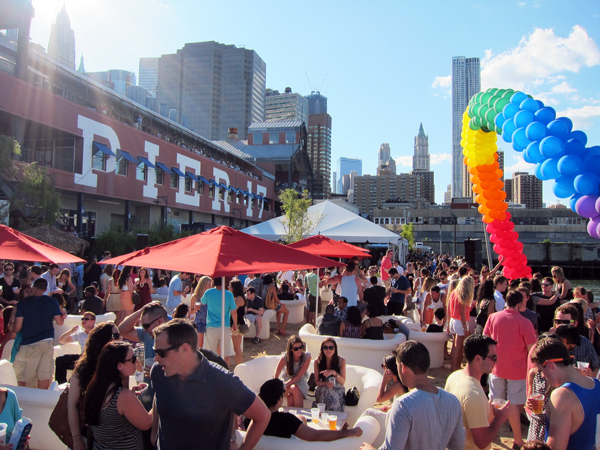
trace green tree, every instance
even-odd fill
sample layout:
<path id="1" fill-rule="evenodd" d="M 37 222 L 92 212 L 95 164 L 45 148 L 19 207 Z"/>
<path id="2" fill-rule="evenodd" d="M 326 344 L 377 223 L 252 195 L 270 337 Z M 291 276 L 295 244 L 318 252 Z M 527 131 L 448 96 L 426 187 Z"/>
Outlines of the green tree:
<path id="1" fill-rule="evenodd" d="M 409 251 L 412 251 L 414 244 L 415 240 L 414 237 L 414 225 L 411 223 L 402 226 L 401 235 L 401 237 L 407 240 L 408 242 L 409 247 Z"/>
<path id="2" fill-rule="evenodd" d="M 308 208 L 313 204 L 306 189 L 301 195 L 293 189 L 287 189 L 280 192 L 279 197 L 284 215 L 280 220 L 286 232 L 282 238 L 288 244 L 296 242 L 307 237 L 321 221 L 323 218 L 321 214 L 317 215 L 308 213 Z"/>

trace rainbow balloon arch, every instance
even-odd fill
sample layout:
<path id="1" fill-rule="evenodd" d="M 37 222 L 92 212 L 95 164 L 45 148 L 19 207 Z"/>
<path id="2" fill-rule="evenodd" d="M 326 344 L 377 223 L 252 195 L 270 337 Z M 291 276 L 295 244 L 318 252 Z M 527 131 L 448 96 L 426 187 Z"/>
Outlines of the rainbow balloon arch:
<path id="1" fill-rule="evenodd" d="M 558 198 L 569 198 L 570 208 L 582 217 L 590 219 L 586 229 L 593 238 L 600 239 L 600 146 L 586 148 L 587 136 L 583 131 L 572 130 L 573 124 L 569 118 L 563 117 L 557 118 L 554 109 L 520 91 L 492 88 L 473 96 L 463 116 L 462 144 L 464 157 L 479 207 L 495 252 L 503 257 L 504 275 L 510 278 L 531 277 L 532 271 L 523 252 L 523 247 L 507 209 L 506 194 L 503 190 L 502 171 L 499 167 L 496 141 L 498 134 L 517 151 L 523 154 L 525 162 L 536 164 L 535 175 L 539 180 L 554 180 L 553 191 Z"/>

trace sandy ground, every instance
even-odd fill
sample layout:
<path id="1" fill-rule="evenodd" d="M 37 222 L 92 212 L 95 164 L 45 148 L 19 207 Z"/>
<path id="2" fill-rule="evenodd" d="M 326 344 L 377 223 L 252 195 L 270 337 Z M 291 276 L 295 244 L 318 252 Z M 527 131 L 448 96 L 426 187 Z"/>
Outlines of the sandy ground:
<path id="1" fill-rule="evenodd" d="M 276 327 L 272 322 L 271 327 L 271 335 L 269 339 L 261 341 L 261 344 L 254 344 L 253 339 L 244 339 L 244 345 L 243 360 L 246 361 L 265 355 L 280 355 L 285 351 L 286 343 L 289 336 L 297 333 L 303 324 L 291 324 L 287 325 L 286 330 L 288 336 L 279 336 L 275 333 Z M 492 449 L 511 449 L 513 444 L 513 433 L 507 421 L 500 429 L 499 435 L 493 442 Z M 438 369 L 431 369 L 429 375 L 436 386 L 444 388 L 446 378 L 450 375 L 450 370 L 443 368 Z M 522 435 L 525 440 L 527 436 L 527 427 L 522 425 Z M 234 358 L 230 358 L 232 364 Z"/>

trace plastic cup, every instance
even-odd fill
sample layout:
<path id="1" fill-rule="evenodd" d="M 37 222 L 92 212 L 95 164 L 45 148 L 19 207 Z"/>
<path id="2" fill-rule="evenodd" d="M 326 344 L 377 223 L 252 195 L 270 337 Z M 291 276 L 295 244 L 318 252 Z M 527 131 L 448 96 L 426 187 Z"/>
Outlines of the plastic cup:
<path id="1" fill-rule="evenodd" d="M 426 332 L 427 328 L 427 325 L 422 325 L 422 332 Z"/>
<path id="2" fill-rule="evenodd" d="M 324 403 L 318 403 L 317 406 L 320 412 L 320 414 L 323 414 L 325 411 L 326 404 Z"/>
<path id="3" fill-rule="evenodd" d="M 529 398 L 532 404 L 532 411 L 534 414 L 538 414 L 538 415 L 543 413 L 543 402 L 544 398 L 543 394 L 532 394 Z"/>
<path id="4" fill-rule="evenodd" d="M 330 415 L 328 416 L 329 428 L 331 430 L 336 430 L 337 424 L 337 416 L 335 415 Z"/>
<path id="5" fill-rule="evenodd" d="M 492 402 L 493 406 L 497 409 L 501 409 L 507 402 L 507 400 L 499 398 L 494 398 Z"/>
<path id="6" fill-rule="evenodd" d="M 6 442 L 6 438 L 7 424 L 3 423 L 0 423 L 0 444 L 5 444 Z"/>
<path id="7" fill-rule="evenodd" d="M 297 414 L 297 410 L 293 409 L 292 409 L 288 411 L 290 412 L 288 413 L 295 415 Z"/>
<path id="8" fill-rule="evenodd" d="M 322 413 L 321 416 L 321 420 L 323 425 L 327 426 L 328 422 L 329 414 L 327 413 Z"/>
<path id="9" fill-rule="evenodd" d="M 577 364 L 577 368 L 580 369 L 588 369 L 589 367 L 589 362 L 584 362 L 578 361 Z"/>
<path id="10" fill-rule="evenodd" d="M 319 408 L 312 408 L 311 411 L 311 418 L 313 422 L 318 424 L 319 420 L 319 415 L 320 411 Z"/>

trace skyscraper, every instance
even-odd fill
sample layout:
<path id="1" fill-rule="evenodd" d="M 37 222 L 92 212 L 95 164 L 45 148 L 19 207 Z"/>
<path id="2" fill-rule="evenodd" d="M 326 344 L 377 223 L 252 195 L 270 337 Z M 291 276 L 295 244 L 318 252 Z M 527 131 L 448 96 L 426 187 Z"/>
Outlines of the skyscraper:
<path id="1" fill-rule="evenodd" d="M 293 93 L 291 88 L 287 87 L 282 95 L 278 90 L 266 89 L 265 96 L 265 121 L 300 121 L 308 125 L 308 99 L 297 93 Z"/>
<path id="2" fill-rule="evenodd" d="M 110 83 L 114 86 L 114 90 L 121 95 L 126 95 L 127 89 L 128 87 L 135 86 L 136 82 L 136 78 L 135 73 L 124 70 L 115 69 L 99 72 L 87 72 L 86 75 L 92 78 Z"/>
<path id="3" fill-rule="evenodd" d="M 150 58 L 140 58 L 139 63 L 139 78 L 138 82 L 139 86 L 145 89 L 152 97 L 156 98 L 156 92 L 158 81 L 158 68 L 159 58 L 155 57 Z"/>
<path id="4" fill-rule="evenodd" d="M 308 100 L 309 114 L 318 114 L 327 113 L 327 97 L 321 95 L 319 91 L 312 91 L 310 95 L 306 96 L 307 100 Z"/>
<path id="5" fill-rule="evenodd" d="M 59 13 L 55 24 L 52 23 L 48 48 L 48 54 L 50 58 L 74 70 L 75 68 L 75 41 L 74 32 L 71 28 L 70 24 L 70 20 L 66 10 L 65 4 Z"/>
<path id="6" fill-rule="evenodd" d="M 246 139 L 248 127 L 251 123 L 264 121 L 264 112 L 266 73 L 266 65 L 255 51 L 210 41 L 211 42 L 188 43 L 175 54 L 167 54 L 160 57 L 158 68 L 157 102 L 161 111 L 176 111 L 175 116 L 178 122 L 197 132 L 211 140 L 221 140 L 227 137 L 229 128 L 237 128 L 240 140 Z"/>
<path id="7" fill-rule="evenodd" d="M 430 171 L 430 161 L 428 140 L 428 136 L 425 135 L 422 123 L 421 123 L 418 134 L 415 138 L 414 143 L 413 170 L 421 170 Z"/>
<path id="8" fill-rule="evenodd" d="M 337 160 L 337 169 L 338 178 L 337 193 L 345 195 L 347 191 L 344 192 L 343 187 L 343 175 L 349 175 L 353 171 L 357 172 L 357 176 L 362 176 L 362 160 L 360 159 L 342 157 Z"/>
<path id="9" fill-rule="evenodd" d="M 332 189 L 332 193 L 336 194 L 337 192 L 337 172 L 334 171 L 333 173 L 331 189 Z"/>
<path id="10" fill-rule="evenodd" d="M 381 167 L 382 165 L 386 165 L 389 160 L 391 156 L 391 151 L 389 143 L 382 143 L 379 150 L 378 155 L 378 167 Z"/>
<path id="11" fill-rule="evenodd" d="M 526 172 L 517 172 L 513 174 L 513 197 L 515 202 L 517 203 L 526 205 L 526 209 L 541 209 L 543 206 L 543 182 L 534 175 L 532 175 Z"/>
<path id="12" fill-rule="evenodd" d="M 470 99 L 481 90 L 480 81 L 480 62 L 479 58 L 467 58 L 460 56 L 452 58 L 452 196 L 458 197 L 463 195 L 465 173 L 463 169 L 463 159 L 462 148 L 460 144 L 462 127 L 462 117 Z"/>
<path id="13" fill-rule="evenodd" d="M 330 115 L 325 112 L 320 114 L 310 114 L 308 117 L 307 151 L 312 165 L 313 175 L 313 198 L 318 199 L 327 199 L 330 193 L 331 155 L 331 141 L 332 119 Z"/>

